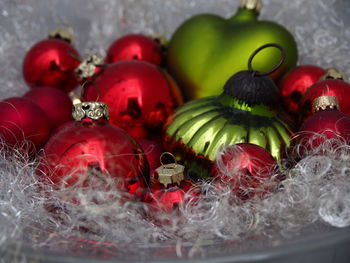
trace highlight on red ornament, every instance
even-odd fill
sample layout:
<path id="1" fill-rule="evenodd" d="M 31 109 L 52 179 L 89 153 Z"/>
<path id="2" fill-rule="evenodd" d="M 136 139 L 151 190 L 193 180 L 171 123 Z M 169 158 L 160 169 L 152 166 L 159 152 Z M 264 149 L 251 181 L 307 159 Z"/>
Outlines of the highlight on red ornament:
<path id="1" fill-rule="evenodd" d="M 175 211 L 180 205 L 184 201 L 185 195 L 194 185 L 191 181 L 187 180 L 182 180 L 179 185 L 176 184 L 166 187 L 160 183 L 156 183 L 151 187 L 150 192 L 145 195 L 144 201 L 150 205 L 150 209 L 152 212 L 171 213 Z"/>
<path id="2" fill-rule="evenodd" d="M 293 69 L 286 74 L 282 79 L 279 86 L 283 101 L 288 110 L 293 113 L 298 113 L 299 111 L 300 104 L 304 96 L 307 91 L 312 85 L 320 80 L 320 78 L 326 74 L 326 70 L 320 67 L 313 65 L 302 65 Z"/>
<path id="3" fill-rule="evenodd" d="M 67 92 L 73 90 L 78 84 L 74 71 L 75 69 L 80 63 L 79 55 L 75 48 L 71 44 L 70 36 L 67 36 L 66 32 L 62 31 L 58 32 L 56 31 L 47 39 L 45 39 L 37 43 L 30 48 L 25 57 L 23 63 L 23 76 L 29 87 L 34 88 L 32 87 L 44 86 L 57 88 Z"/>
<path id="4" fill-rule="evenodd" d="M 95 101 L 96 99 L 107 104 L 110 111 L 110 122 L 128 132 L 133 131 L 138 128 L 145 128 L 150 134 L 159 135 L 165 122 L 168 117 L 178 105 L 177 103 L 182 101 L 179 91 L 173 91 L 174 89 L 178 90 L 178 86 L 174 86 L 174 82 L 168 82 L 170 77 L 166 75 L 154 65 L 143 61 L 132 61 L 128 60 L 106 65 L 85 87 L 83 99 L 87 101 Z M 135 132 L 134 135 L 141 135 L 135 139 L 146 138 L 142 136 L 148 134 Z M 172 97 L 175 95 L 179 97 Z"/>
<path id="5" fill-rule="evenodd" d="M 69 122 L 64 125 L 53 135 L 45 146 L 42 153 L 37 173 L 43 183 L 51 185 L 58 191 L 63 191 L 63 198 L 67 199 L 74 203 L 79 203 L 85 201 L 80 198 L 86 196 L 82 192 L 103 193 L 104 198 L 101 199 L 97 196 L 93 202 L 102 203 L 117 199 L 120 201 L 131 199 L 141 199 L 144 194 L 146 185 L 149 179 L 149 169 L 147 161 L 141 148 L 136 142 L 121 129 L 111 125 L 107 122 L 108 114 L 108 110 L 105 104 L 100 102 L 84 102 L 79 104 L 74 105 L 75 108 L 73 116 L 76 121 Z"/>
<path id="6" fill-rule="evenodd" d="M 0 115 L 2 116 L 0 120 L 0 135 L 2 140 L 9 145 L 18 147 L 25 152 L 39 150 L 42 145 L 46 142 L 49 137 L 50 131 L 51 130 L 50 121 L 44 111 L 32 101 L 26 98 L 13 97 L 0 102 Z M 30 146 L 25 146 L 26 142 L 27 141 L 33 144 L 34 148 Z"/>
<path id="7" fill-rule="evenodd" d="M 214 165 L 211 174 L 214 180 L 214 182 L 220 189 L 220 185 L 229 187 L 231 190 L 233 195 L 245 200 L 255 197 L 261 198 L 272 192 L 276 189 L 279 177 L 277 169 L 277 164 L 275 160 L 268 151 L 258 145 L 247 143 L 239 143 L 222 149 L 218 154 Z"/>
<path id="8" fill-rule="evenodd" d="M 162 56 L 161 47 L 159 43 L 155 40 L 151 38 L 141 34 L 130 34 L 122 37 L 114 41 L 108 49 L 106 57 L 106 63 L 112 63 L 117 62 L 123 60 L 139 60 L 148 62 L 159 66 L 162 62 Z"/>

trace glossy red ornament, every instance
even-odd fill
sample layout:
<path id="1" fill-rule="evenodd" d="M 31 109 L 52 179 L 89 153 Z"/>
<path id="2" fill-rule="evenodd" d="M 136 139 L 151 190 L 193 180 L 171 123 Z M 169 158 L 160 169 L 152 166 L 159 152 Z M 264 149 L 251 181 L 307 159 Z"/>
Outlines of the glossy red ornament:
<path id="1" fill-rule="evenodd" d="M 65 92 L 55 88 L 49 87 L 37 87 L 32 89 L 23 96 L 32 101 L 36 104 L 45 112 L 49 119 L 52 128 L 56 128 L 64 123 L 72 120 L 72 103 L 70 99 Z"/>
<path id="2" fill-rule="evenodd" d="M 140 145 L 144 152 L 148 161 L 150 168 L 150 175 L 154 174 L 154 172 L 160 165 L 160 157 L 164 150 L 162 146 L 159 142 L 153 140 L 143 139 L 136 140 Z"/>
<path id="3" fill-rule="evenodd" d="M 31 101 L 25 98 L 10 98 L 0 102 L 0 135 L 8 145 L 15 145 L 20 146 L 24 139 L 32 142 L 37 150 L 46 142 L 49 136 L 51 127 L 50 126 L 50 122 L 46 114 L 41 108 Z"/>
<path id="4" fill-rule="evenodd" d="M 331 139 L 335 138 L 339 139 L 343 139 L 345 143 L 350 144 L 350 117 L 347 115 L 335 109 L 333 110 L 323 110 L 315 113 L 307 118 L 303 124 L 296 138 L 298 143 L 304 146 L 306 150 L 312 150 L 316 148 L 322 144 L 326 139 Z"/>
<path id="5" fill-rule="evenodd" d="M 110 112 L 110 122 L 115 125 L 122 128 L 128 132 L 144 128 L 151 134 L 159 134 L 165 121 L 177 106 L 177 102 L 182 101 L 181 98 L 172 98 L 174 88 L 173 83 L 169 83 L 168 78 L 170 76 L 165 76 L 163 72 L 155 66 L 147 62 L 141 61 L 121 61 L 116 63 L 106 65 L 104 69 L 85 87 L 83 97 L 85 101 L 95 101 L 96 99 L 107 104 Z M 135 132 L 134 135 L 136 139 L 143 138 L 148 134 Z"/>
<path id="6" fill-rule="evenodd" d="M 350 116 L 350 84 L 342 80 L 332 79 L 327 79 L 320 81 L 311 86 L 305 95 L 302 102 L 302 112 L 305 117 L 310 116 L 312 112 L 312 103 L 314 99 L 323 95 L 329 95 L 337 97 L 339 101 L 340 111 Z"/>
<path id="7" fill-rule="evenodd" d="M 87 118 L 81 121 L 73 121 L 65 124 L 53 135 L 45 146 L 38 170 L 38 174 L 43 181 L 48 182 L 59 189 L 70 187 L 93 186 L 91 182 L 96 179 L 104 180 L 104 178 L 113 179 L 113 187 L 121 191 L 129 194 L 129 198 L 142 198 L 145 190 L 145 186 L 149 179 L 149 169 L 147 161 L 141 148 L 133 139 L 120 129 L 111 125 L 105 119 L 100 119 L 96 121 Z"/>
<path id="8" fill-rule="evenodd" d="M 170 74 L 166 71 L 162 70 L 162 72 L 165 76 L 167 80 L 169 87 L 171 96 L 176 107 L 181 106 L 184 102 L 184 100 L 181 92 L 177 84 Z"/>
<path id="9" fill-rule="evenodd" d="M 244 200 L 251 198 L 255 196 L 262 197 L 276 188 L 277 163 L 270 153 L 263 148 L 257 145 L 248 143 L 241 143 L 226 147 L 218 157 L 212 169 L 211 176 L 215 178 L 215 182 L 224 185 L 229 185 L 232 190 L 232 193 L 238 197 Z"/>
<path id="10" fill-rule="evenodd" d="M 150 205 L 151 211 L 155 212 L 170 213 L 175 211 L 178 207 L 185 199 L 185 194 L 189 192 L 189 190 L 195 185 L 191 181 L 187 180 L 183 180 L 179 185 L 174 184 L 167 187 L 164 187 L 161 183 L 156 183 L 152 185 L 150 192 L 145 195 L 144 201 Z M 195 196 L 197 196 L 196 191 L 190 192 Z M 166 221 L 170 221 L 167 218 Z"/>
<path id="11" fill-rule="evenodd" d="M 320 80 L 320 78 L 326 74 L 326 70 L 320 67 L 312 65 L 303 65 L 297 67 L 293 69 L 284 76 L 281 82 L 280 86 L 280 90 L 282 97 L 284 103 L 289 111 L 294 113 L 298 113 L 300 104 L 306 92 L 312 85 Z"/>
<path id="12" fill-rule="evenodd" d="M 68 92 L 74 89 L 78 83 L 75 76 L 74 70 L 80 63 L 78 53 L 72 45 L 61 39 L 45 39 L 31 47 L 27 53 L 23 62 L 23 75 L 25 80 L 30 87 L 46 86 L 50 87 L 54 87 L 62 90 Z"/>
<path id="13" fill-rule="evenodd" d="M 129 34 L 118 39 L 112 43 L 107 52 L 106 59 L 106 63 L 110 63 L 117 62 L 123 60 L 139 60 L 146 61 L 152 63 L 156 65 L 160 65 L 162 61 L 161 47 L 155 40 L 149 37 L 139 34 Z"/>

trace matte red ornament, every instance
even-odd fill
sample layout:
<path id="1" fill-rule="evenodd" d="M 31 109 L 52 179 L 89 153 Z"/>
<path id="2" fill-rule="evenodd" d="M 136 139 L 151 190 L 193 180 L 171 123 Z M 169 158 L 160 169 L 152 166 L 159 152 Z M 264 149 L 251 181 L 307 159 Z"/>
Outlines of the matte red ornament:
<path id="1" fill-rule="evenodd" d="M 71 91 L 76 87 L 78 83 L 75 76 L 74 70 L 80 63 L 78 53 L 72 45 L 61 39 L 45 39 L 32 46 L 26 55 L 23 64 L 23 76 L 29 87 L 47 86 L 57 88 L 67 92 Z"/>
<path id="2" fill-rule="evenodd" d="M 340 111 L 350 116 L 350 84 L 342 80 L 332 79 L 326 79 L 321 81 L 320 81 L 311 86 L 305 95 L 302 102 L 302 112 L 305 117 L 310 116 L 312 112 L 312 103 L 314 99 L 319 97 L 323 95 L 328 95 L 337 97 L 339 101 Z"/>
<path id="3" fill-rule="evenodd" d="M 129 132 L 141 127 L 146 129 L 151 135 L 159 134 L 165 122 L 168 117 L 178 105 L 177 102 L 182 101 L 179 97 L 172 98 L 172 94 L 181 94 L 173 92 L 174 84 L 168 81 L 169 76 L 165 76 L 163 72 L 155 66 L 147 62 L 141 61 L 121 61 L 116 63 L 106 65 L 104 69 L 85 87 L 83 98 L 87 101 L 94 101 L 98 99 L 108 105 L 110 113 L 110 119 L 111 123 Z M 146 133 L 139 133 L 135 132 L 134 135 L 136 139 L 148 137 Z"/>
<path id="4" fill-rule="evenodd" d="M 56 128 L 64 123 L 72 120 L 72 102 L 66 93 L 58 89 L 50 87 L 39 87 L 32 89 L 23 96 L 32 101 L 36 104 L 45 112 L 49 119 L 51 124 L 51 128 Z"/>
<path id="5" fill-rule="evenodd" d="M 20 146 L 23 141 L 26 140 L 32 142 L 37 150 L 46 142 L 49 136 L 51 127 L 50 126 L 50 122 L 46 114 L 41 108 L 31 101 L 25 98 L 16 98 L 10 98 L 0 102 L 0 135 L 4 141 L 6 143 L 13 146 L 15 145 Z"/>
<path id="6" fill-rule="evenodd" d="M 323 110 L 315 113 L 307 118 L 300 129 L 297 137 L 297 142 L 305 147 L 306 150 L 312 150 L 316 148 L 322 144 L 326 140 L 335 138 L 344 140 L 344 143 L 350 144 L 350 117 L 347 115 L 335 109 L 333 110 Z"/>
<path id="7" fill-rule="evenodd" d="M 186 193 L 189 193 L 189 190 L 195 185 L 191 181 L 187 180 L 183 180 L 179 185 L 174 184 L 167 187 L 165 187 L 160 183 L 155 183 L 151 188 L 150 192 L 145 195 L 144 201 L 150 205 L 151 211 L 155 212 L 159 212 L 170 213 L 175 211 L 182 202 L 184 202 Z M 194 190 L 190 192 L 194 195 L 194 197 L 199 195 Z M 167 218 L 166 221 L 170 221 Z"/>
<path id="8" fill-rule="evenodd" d="M 270 153 L 263 148 L 257 145 L 248 143 L 240 143 L 228 147 L 223 150 L 218 157 L 212 169 L 211 176 L 215 178 L 215 182 L 220 184 L 227 185 L 232 189 L 232 193 L 238 197 L 244 200 L 251 198 L 255 196 L 262 197 L 276 188 L 277 170 L 277 163 Z"/>
<path id="9" fill-rule="evenodd" d="M 156 65 L 160 65 L 162 61 L 161 47 L 158 42 L 151 38 L 140 34 L 129 34 L 118 39 L 112 43 L 107 52 L 106 63 L 110 63 L 117 62 L 123 60 L 139 60 L 146 61 L 152 63 Z"/>
<path id="10" fill-rule="evenodd" d="M 113 187 L 123 192 L 128 193 L 128 198 L 133 199 L 142 198 L 145 190 L 145 186 L 149 179 L 149 169 L 147 161 L 141 148 L 135 141 L 122 130 L 109 124 L 106 120 L 102 119 L 96 120 L 86 118 L 81 121 L 73 121 L 65 124 L 53 135 L 45 146 L 38 171 L 38 174 L 42 180 L 54 185 L 58 189 L 73 187 L 82 187 L 91 186 L 96 179 L 105 180 L 104 178 L 113 179 Z"/>
<path id="11" fill-rule="evenodd" d="M 326 70 L 320 67 L 313 65 L 303 65 L 295 68 L 285 75 L 282 80 L 280 86 L 280 90 L 284 103 L 289 111 L 294 113 L 298 113 L 299 111 L 300 104 L 306 92 L 312 85 L 320 80 L 320 78 L 326 74 Z"/>
<path id="12" fill-rule="evenodd" d="M 155 169 L 157 169 L 160 165 L 160 157 L 164 150 L 162 146 L 159 142 L 152 140 L 144 139 L 141 139 L 137 140 L 144 152 L 148 161 L 150 168 L 150 175 L 154 174 Z"/>

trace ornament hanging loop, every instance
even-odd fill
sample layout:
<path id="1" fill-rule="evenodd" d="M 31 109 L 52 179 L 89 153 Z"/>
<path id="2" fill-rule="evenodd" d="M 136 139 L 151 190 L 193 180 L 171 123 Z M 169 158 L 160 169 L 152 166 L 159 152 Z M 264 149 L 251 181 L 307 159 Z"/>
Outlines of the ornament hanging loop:
<path id="1" fill-rule="evenodd" d="M 174 162 L 170 164 L 174 165 L 173 166 L 174 168 L 177 164 L 176 158 L 172 153 L 168 152 L 163 152 L 160 156 L 160 162 L 162 166 L 166 166 L 165 165 L 163 162 L 163 157 L 166 156 L 171 156 L 173 158 Z"/>
<path id="2" fill-rule="evenodd" d="M 81 92 L 80 96 L 81 98 L 85 97 L 83 95 L 86 88 L 89 84 L 93 84 L 96 89 L 97 93 L 97 96 L 95 102 L 98 102 L 100 98 L 100 93 L 101 93 L 99 85 L 94 81 L 96 80 L 87 80 L 82 84 L 81 85 Z"/>
<path id="3" fill-rule="evenodd" d="M 269 43 L 264 45 L 263 45 L 258 48 L 253 52 L 249 58 L 248 63 L 248 67 L 249 71 L 253 73 L 253 75 L 264 76 L 266 76 L 272 73 L 278 69 L 282 64 L 284 61 L 286 57 L 286 52 L 284 48 L 279 44 L 275 43 Z M 260 51 L 270 47 L 274 47 L 280 50 L 281 54 L 281 58 L 277 65 L 276 65 L 269 71 L 261 73 L 254 70 L 252 66 L 252 62 L 254 58 Z"/>

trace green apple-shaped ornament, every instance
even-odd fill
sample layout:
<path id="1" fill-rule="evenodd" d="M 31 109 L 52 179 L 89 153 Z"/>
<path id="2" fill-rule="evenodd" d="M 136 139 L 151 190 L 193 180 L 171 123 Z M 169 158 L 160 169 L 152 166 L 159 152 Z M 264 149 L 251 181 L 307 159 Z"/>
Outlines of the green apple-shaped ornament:
<path id="1" fill-rule="evenodd" d="M 221 95 L 208 97 L 194 100 L 187 103 L 178 109 L 176 113 L 167 121 L 166 128 L 165 145 L 169 151 L 181 158 L 191 172 L 197 177 L 206 177 L 221 147 L 246 142 L 258 145 L 268 150 L 277 161 L 281 160 L 282 150 L 290 145 L 290 137 L 292 133 L 287 124 L 279 118 L 277 113 L 270 108 L 279 102 L 279 94 L 278 89 L 273 80 L 267 76 L 281 65 L 285 57 L 285 50 L 279 45 L 274 43 L 260 46 L 251 56 L 248 61 L 248 70 L 238 72 L 228 79 Z M 275 47 L 281 50 L 282 58 L 276 66 L 268 72 L 260 73 L 252 69 L 252 61 L 254 56 L 269 47 Z"/>
<path id="2" fill-rule="evenodd" d="M 228 78 L 233 74 L 246 69 L 246 62 L 254 50 L 263 45 L 269 43 L 276 43 L 282 46 L 286 51 L 286 57 L 284 62 L 279 69 L 269 76 L 276 80 L 288 70 L 296 66 L 298 55 L 296 42 L 290 32 L 282 26 L 274 22 L 268 21 L 259 21 L 258 17 L 262 4 L 261 0 L 241 0 L 240 6 L 236 14 L 229 19 L 225 19 L 216 15 L 208 14 L 203 14 L 195 16 L 186 21 L 176 30 L 171 39 L 168 46 L 168 50 L 167 65 L 170 72 L 175 78 L 182 88 L 186 99 L 192 99 L 221 94 L 223 86 Z M 263 72 L 267 71 L 277 64 L 279 57 L 278 51 L 271 49 L 262 51 L 254 60 L 253 68 L 258 71 Z"/>

